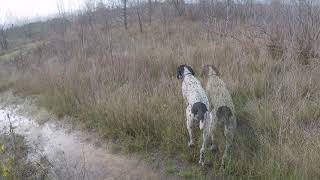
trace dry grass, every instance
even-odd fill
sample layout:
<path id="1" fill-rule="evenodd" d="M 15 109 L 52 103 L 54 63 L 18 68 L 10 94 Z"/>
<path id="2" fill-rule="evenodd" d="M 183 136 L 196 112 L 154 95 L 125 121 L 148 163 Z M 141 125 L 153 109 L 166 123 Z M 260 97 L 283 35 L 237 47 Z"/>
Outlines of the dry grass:
<path id="1" fill-rule="evenodd" d="M 263 177 L 275 179 L 284 177 L 292 179 L 320 178 L 320 142 L 319 138 L 320 102 L 320 89 L 319 38 L 316 42 L 311 36 L 320 23 L 317 15 L 312 26 L 297 23 L 296 21 L 288 22 L 297 31 L 293 32 L 280 23 L 286 22 L 287 14 L 279 15 L 282 11 L 270 7 L 262 8 L 268 16 L 271 10 L 276 13 L 264 18 L 268 21 L 261 25 L 258 18 L 253 18 L 243 22 L 241 18 L 232 20 L 232 25 L 225 35 L 223 28 L 224 22 L 218 18 L 216 22 L 211 24 L 189 18 L 173 18 L 164 22 L 155 20 L 151 25 L 145 25 L 143 33 L 139 33 L 139 27 L 132 23 L 127 32 L 117 25 L 113 26 L 96 21 L 91 24 L 81 24 L 81 16 L 73 19 L 64 33 L 54 32 L 43 43 L 23 57 L 16 58 L 18 77 L 15 83 L 15 90 L 26 95 L 35 93 L 43 96 L 41 103 L 60 116 L 68 115 L 76 117 L 81 124 L 90 129 L 95 129 L 104 137 L 124 141 L 130 151 L 139 151 L 148 152 L 158 149 L 168 155 L 173 155 L 196 164 L 197 151 L 190 151 L 187 147 L 187 135 L 185 125 L 184 108 L 179 81 L 175 77 L 176 66 L 183 63 L 189 64 L 199 73 L 203 64 L 214 64 L 218 66 L 225 81 L 232 94 L 235 103 L 239 125 L 234 150 L 234 156 L 225 174 L 246 177 Z M 219 162 L 216 156 L 210 158 L 215 161 L 213 169 L 217 172 Z M 311 39 L 302 38 L 307 36 Z"/>

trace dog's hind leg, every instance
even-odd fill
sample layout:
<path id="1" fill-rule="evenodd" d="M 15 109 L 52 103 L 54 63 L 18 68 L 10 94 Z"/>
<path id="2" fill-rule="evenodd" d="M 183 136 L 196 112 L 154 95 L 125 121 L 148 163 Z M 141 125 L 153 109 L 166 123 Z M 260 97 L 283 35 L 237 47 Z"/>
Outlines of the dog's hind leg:
<path id="1" fill-rule="evenodd" d="M 228 160 L 229 162 L 229 159 L 231 147 L 233 143 L 234 131 L 236 126 L 235 122 L 236 122 L 234 118 L 235 118 L 230 108 L 226 106 L 223 106 L 219 107 L 216 114 L 218 119 L 223 122 L 224 126 L 224 132 L 226 140 L 226 145 L 222 159 L 221 169 L 222 168 L 224 169 L 226 165 L 226 161 Z"/>
<path id="2" fill-rule="evenodd" d="M 225 125 L 224 135 L 225 133 L 226 140 L 226 144 L 224 152 L 222 159 L 222 161 L 221 168 L 225 169 L 226 164 L 229 160 L 230 153 L 232 144 L 233 144 L 234 133 L 234 129 L 229 127 L 226 127 Z"/>
<path id="3" fill-rule="evenodd" d="M 211 139 L 211 143 L 212 143 L 209 149 L 214 153 L 216 153 L 218 150 L 218 146 L 215 138 L 217 125 L 217 119 L 213 118 L 212 121 L 212 125 L 210 135 Z"/>
<path id="4" fill-rule="evenodd" d="M 205 150 L 207 146 L 209 138 L 209 128 L 204 128 L 203 131 L 203 140 L 202 145 L 200 151 L 200 155 L 199 164 L 203 166 L 204 166 L 204 160 Z"/>
<path id="5" fill-rule="evenodd" d="M 189 105 L 186 110 L 186 111 L 187 127 L 189 135 L 189 139 L 188 146 L 190 147 L 194 147 L 193 136 L 192 131 L 193 123 L 193 119 L 194 117 L 191 111 L 191 106 Z"/>

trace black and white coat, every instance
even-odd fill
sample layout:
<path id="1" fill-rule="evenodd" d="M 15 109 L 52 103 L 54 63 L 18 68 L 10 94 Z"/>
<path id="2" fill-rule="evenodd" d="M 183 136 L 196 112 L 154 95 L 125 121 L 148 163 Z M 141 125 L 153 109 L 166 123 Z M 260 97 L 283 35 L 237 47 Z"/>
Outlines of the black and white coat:
<path id="1" fill-rule="evenodd" d="M 187 104 L 186 112 L 187 126 L 188 131 L 190 140 L 189 139 L 188 146 L 193 148 L 194 143 L 192 130 L 196 122 L 199 122 L 199 127 L 203 132 L 203 141 L 202 146 L 200 152 L 200 158 L 199 163 L 204 166 L 204 153 L 211 130 L 212 118 L 213 118 L 210 112 L 210 107 L 208 98 L 202 86 L 200 81 L 194 76 L 194 72 L 190 66 L 184 65 L 180 65 L 177 70 L 177 78 L 182 80 L 182 93 L 185 100 Z"/>

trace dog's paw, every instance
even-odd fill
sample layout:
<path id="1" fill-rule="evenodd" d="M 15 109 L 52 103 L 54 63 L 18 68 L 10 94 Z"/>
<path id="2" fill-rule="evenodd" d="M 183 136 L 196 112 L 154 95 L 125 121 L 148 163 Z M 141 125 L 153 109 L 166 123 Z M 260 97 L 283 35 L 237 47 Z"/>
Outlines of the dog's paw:
<path id="1" fill-rule="evenodd" d="M 220 174 L 221 173 L 224 173 L 225 171 L 225 166 L 223 165 L 221 165 L 219 169 Z"/>
<path id="2" fill-rule="evenodd" d="M 205 165 L 204 160 L 199 160 L 199 164 L 200 166 L 204 166 Z"/>
<path id="3" fill-rule="evenodd" d="M 217 145 L 213 144 L 210 148 L 210 151 L 215 154 L 216 153 L 217 153 L 219 149 Z"/>
<path id="4" fill-rule="evenodd" d="M 188 146 L 191 148 L 193 148 L 195 146 L 193 142 L 188 142 Z"/>

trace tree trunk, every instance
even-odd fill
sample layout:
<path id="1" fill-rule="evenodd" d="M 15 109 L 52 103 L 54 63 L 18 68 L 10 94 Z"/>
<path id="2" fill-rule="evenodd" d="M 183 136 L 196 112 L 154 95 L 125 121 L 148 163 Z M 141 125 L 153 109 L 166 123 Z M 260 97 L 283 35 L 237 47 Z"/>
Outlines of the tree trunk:
<path id="1" fill-rule="evenodd" d="M 148 0 L 148 11 L 149 21 L 149 25 L 151 25 L 152 19 L 152 10 L 153 12 L 152 1 L 150 0 Z"/>
<path id="2" fill-rule="evenodd" d="M 140 13 L 138 8 L 136 11 L 137 12 L 138 20 L 140 31 L 142 34 L 143 30 L 142 23 Z"/>
<path id="3" fill-rule="evenodd" d="M 0 48 L 4 50 L 8 50 L 8 47 L 7 34 L 6 30 L 3 28 L 4 29 L 0 29 Z"/>
<path id="4" fill-rule="evenodd" d="M 124 22 L 125 30 L 129 29 L 128 28 L 127 23 L 127 0 L 123 0 L 123 5 L 124 11 L 123 9 Z"/>
<path id="5" fill-rule="evenodd" d="M 172 1 L 176 9 L 179 16 L 181 16 L 185 15 L 185 1 L 183 0 L 174 0 Z"/>

